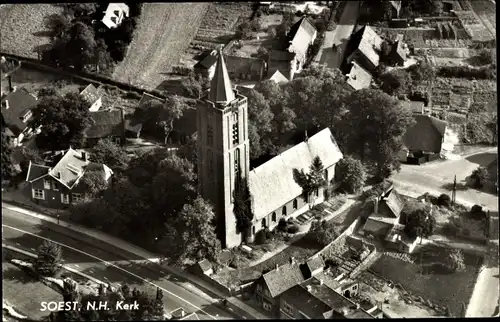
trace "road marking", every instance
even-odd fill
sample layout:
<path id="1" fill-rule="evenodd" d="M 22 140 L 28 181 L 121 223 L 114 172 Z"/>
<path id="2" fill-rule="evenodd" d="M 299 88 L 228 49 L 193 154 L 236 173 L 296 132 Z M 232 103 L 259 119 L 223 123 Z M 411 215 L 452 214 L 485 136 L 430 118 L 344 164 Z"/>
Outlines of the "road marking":
<path id="1" fill-rule="evenodd" d="M 74 248 L 58 242 L 20 229 L 6 225 L 2 225 L 2 227 L 9 228 L 38 238 L 49 241 L 72 250 L 83 254 L 90 257 L 98 260 L 102 262 L 107 266 L 111 266 L 126 273 L 154 286 L 158 288 L 176 298 L 188 304 L 194 308 L 198 311 L 202 312 L 216 321 L 216 318 L 200 308 L 179 296 L 153 283 L 148 280 L 141 277 L 122 268 L 95 256 Z M 18 242 L 16 244 L 20 246 Z"/>

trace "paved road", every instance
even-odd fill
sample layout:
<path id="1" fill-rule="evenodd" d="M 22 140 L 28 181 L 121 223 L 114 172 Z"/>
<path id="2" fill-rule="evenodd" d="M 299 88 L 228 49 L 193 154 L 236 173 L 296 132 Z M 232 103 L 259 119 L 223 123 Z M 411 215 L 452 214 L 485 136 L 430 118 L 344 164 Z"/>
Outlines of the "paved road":
<path id="1" fill-rule="evenodd" d="M 43 223 L 39 220 L 2 207 L 3 218 L 2 222 L 3 236 L 2 243 L 33 252 L 43 239 L 50 239 L 63 245 L 63 256 L 66 264 L 75 269 L 101 280 L 109 279 L 113 283 L 127 283 L 150 292 L 154 292 L 158 286 L 164 289 L 164 298 L 165 308 L 170 311 L 180 307 L 184 308 L 188 312 L 197 312 L 201 319 L 234 319 L 233 315 L 218 308 L 209 300 L 186 290 L 176 278 L 149 268 L 146 264 L 134 255 L 125 253 L 121 250 L 117 250 L 106 244 L 98 244 L 85 241 L 85 237 L 76 239 L 75 232 L 51 223 Z"/>
<path id="2" fill-rule="evenodd" d="M 485 267 L 480 272 L 472 295 L 467 308 L 466 317 L 490 317 L 497 313 L 495 310 L 499 303 L 499 290 L 500 286 L 499 279 L 498 254 L 498 196 L 469 189 L 462 191 L 457 191 L 457 202 L 470 206 L 480 204 L 491 210 L 492 218 L 491 224 L 492 229 L 489 252 L 485 262 Z M 402 193 L 415 197 L 426 192 L 436 195 L 443 193 L 451 194 L 449 190 L 442 188 L 444 184 L 453 182 L 453 176 L 457 174 L 457 182 L 464 180 L 479 164 L 491 162 L 492 158 L 496 157 L 497 149 L 493 147 L 492 151 L 496 154 L 488 154 L 483 152 L 466 156 L 459 160 L 449 160 L 425 164 L 420 166 L 410 165 L 402 165 L 401 171 L 393 175 L 392 179 L 396 189 Z"/>

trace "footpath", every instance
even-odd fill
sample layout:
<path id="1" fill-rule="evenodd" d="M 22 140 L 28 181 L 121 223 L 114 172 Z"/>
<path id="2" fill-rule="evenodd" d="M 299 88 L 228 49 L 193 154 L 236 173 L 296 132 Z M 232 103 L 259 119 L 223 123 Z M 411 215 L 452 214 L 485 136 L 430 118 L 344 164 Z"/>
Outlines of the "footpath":
<path id="1" fill-rule="evenodd" d="M 2 207 L 33 217 L 37 218 L 43 221 L 50 222 L 103 242 L 133 254 L 150 262 L 158 264 L 171 274 L 178 276 L 190 282 L 196 286 L 187 290 L 214 303 L 219 303 L 222 299 L 226 299 L 226 296 L 201 279 L 194 275 L 160 263 L 160 256 L 143 249 L 118 238 L 111 236 L 99 231 L 47 216 L 37 212 L 19 207 L 2 200 Z M 227 299 L 229 303 L 237 307 L 238 312 L 242 311 L 246 313 L 242 318 L 249 319 L 267 319 L 269 318 L 250 306 L 235 297 Z M 215 297 L 208 295 L 203 289 L 216 296 Z"/>

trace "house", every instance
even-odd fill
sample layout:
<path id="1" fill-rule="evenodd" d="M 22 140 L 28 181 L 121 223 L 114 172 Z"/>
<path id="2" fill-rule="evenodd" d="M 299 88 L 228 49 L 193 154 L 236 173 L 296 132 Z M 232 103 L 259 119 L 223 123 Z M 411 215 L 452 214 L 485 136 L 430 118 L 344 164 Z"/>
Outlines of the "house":
<path id="1" fill-rule="evenodd" d="M 267 79 L 274 81 L 274 82 L 279 84 L 280 83 L 286 83 L 290 80 L 282 74 L 279 70 L 277 70 Z"/>
<path id="2" fill-rule="evenodd" d="M 28 124 L 33 115 L 32 110 L 37 104 L 37 98 L 32 94 L 23 88 L 19 89 L 13 88 L 10 92 L 1 99 L 1 106 L 2 126 L 7 128 L 11 137 L 14 141 L 13 144 L 20 145 L 23 139 L 33 133 L 33 129 Z"/>
<path id="3" fill-rule="evenodd" d="M 422 115 L 426 113 L 425 108 L 425 103 L 421 101 L 410 101 L 400 100 L 400 104 L 404 107 L 403 108 L 411 110 L 412 113 Z"/>
<path id="4" fill-rule="evenodd" d="M 378 65 L 379 65 L 381 48 L 383 41 L 373 29 L 368 26 L 364 26 L 352 35 L 348 45 L 349 49 L 346 53 L 347 58 L 346 61 L 349 65 L 355 59 L 358 64 L 370 72 L 373 72 Z"/>
<path id="5" fill-rule="evenodd" d="M 99 89 L 94 86 L 93 84 L 89 84 L 80 94 L 83 98 L 89 105 L 89 111 L 91 112 L 95 112 L 99 110 L 101 108 L 102 104 L 102 95 L 99 90 Z"/>
<path id="6" fill-rule="evenodd" d="M 398 19 L 399 17 L 400 12 L 402 4 L 402 1 L 389 1 L 391 5 L 391 18 L 394 19 Z"/>
<path id="7" fill-rule="evenodd" d="M 359 283 L 347 280 L 340 282 L 325 273 L 320 276 L 312 277 L 284 292 L 280 297 L 280 319 L 328 319 L 332 318 L 363 319 L 372 319 L 375 318 L 359 305 L 348 298 L 355 296 L 359 291 Z"/>
<path id="8" fill-rule="evenodd" d="M 259 81 L 263 79 L 267 68 L 267 65 L 265 61 L 259 58 L 249 57 L 243 57 L 227 54 L 227 53 L 235 42 L 233 40 L 224 50 L 224 56 L 229 76 L 234 79 Z M 209 55 L 194 66 L 195 70 L 207 76 L 211 80 L 213 77 L 215 71 L 215 67 L 217 59 L 217 51 L 213 50 Z"/>
<path id="9" fill-rule="evenodd" d="M 109 3 L 103 17 L 101 21 L 107 28 L 112 29 L 118 27 L 122 22 L 125 17 L 129 17 L 129 7 L 124 3 Z"/>
<path id="10" fill-rule="evenodd" d="M 196 312 L 190 313 L 188 314 L 183 308 L 179 308 L 171 312 L 171 319 L 174 320 L 200 320 Z"/>
<path id="11" fill-rule="evenodd" d="M 264 274 L 254 282 L 255 290 L 255 301 L 265 310 L 269 312 L 274 316 L 279 316 L 280 302 L 279 296 L 289 289 L 301 283 L 305 280 L 299 266 L 294 260 L 289 263 L 281 266 Z"/>
<path id="12" fill-rule="evenodd" d="M 82 201 L 86 192 L 84 187 L 78 184 L 88 171 L 97 171 L 101 173 L 105 181 L 108 182 L 113 174 L 112 170 L 104 164 L 94 163 L 89 160 L 89 154 L 82 150 L 74 150 L 70 148 L 62 154 L 60 156 L 53 166 L 35 164 L 30 161 L 26 179 L 30 184 L 32 199 L 37 203 L 41 203 L 47 206 L 54 207 L 65 207 L 77 202 Z"/>
<path id="13" fill-rule="evenodd" d="M 317 31 L 313 24 L 305 17 L 304 17 L 292 26 L 287 36 L 288 40 L 284 51 L 272 50 L 269 56 L 268 64 L 269 68 L 268 74 L 273 74 L 278 70 L 290 80 L 292 80 L 295 73 L 299 73 L 302 69 L 307 59 L 307 54 L 309 46 L 314 43 L 317 36 Z"/>
<path id="14" fill-rule="evenodd" d="M 403 42 L 403 35 L 399 34 L 396 38 L 391 49 L 390 55 L 390 59 L 393 64 L 397 66 L 404 66 L 405 61 L 407 60 L 407 56 L 409 52 L 407 45 Z"/>
<path id="15" fill-rule="evenodd" d="M 439 154 L 441 151 L 443 143 L 445 139 L 446 127 L 446 122 L 432 116 L 419 114 L 414 114 L 415 124 L 407 129 L 403 137 L 403 143 L 410 153 L 430 152 Z"/>
<path id="16" fill-rule="evenodd" d="M 319 157 L 324 165 L 324 177 L 328 185 L 313 192 L 315 203 L 323 202 L 325 192 L 333 181 L 336 164 L 343 156 L 330 130 L 326 128 L 311 137 L 276 156 L 267 162 L 250 170 L 250 148 L 248 136 L 248 105 L 247 98 L 234 89 L 231 83 L 222 52 L 220 52 L 215 72 L 208 95 L 201 101 L 197 108 L 197 129 L 199 194 L 214 204 L 218 236 L 224 248 L 239 246 L 243 241 L 252 242 L 257 231 L 267 228 L 274 229 L 281 218 L 287 219 L 306 211 L 313 198 L 302 198 L 302 189 L 293 178 L 293 169 L 309 169 L 314 157 Z M 247 178 L 250 195 L 250 200 L 254 216 L 250 230 L 243 232 L 236 231 L 236 222 L 233 210 L 233 194 L 238 178 Z"/>
<path id="17" fill-rule="evenodd" d="M 104 139 L 109 139 L 119 145 L 123 145 L 125 142 L 125 121 L 123 112 L 123 108 L 119 110 L 108 110 L 89 113 L 93 123 L 83 132 L 85 140 L 85 146 L 90 148 L 96 145 L 99 140 Z"/>
<path id="18" fill-rule="evenodd" d="M 352 61 L 346 75 L 347 80 L 347 84 L 349 84 L 354 90 L 358 90 L 370 87 L 373 77 L 370 73 L 360 66 L 356 61 Z"/>

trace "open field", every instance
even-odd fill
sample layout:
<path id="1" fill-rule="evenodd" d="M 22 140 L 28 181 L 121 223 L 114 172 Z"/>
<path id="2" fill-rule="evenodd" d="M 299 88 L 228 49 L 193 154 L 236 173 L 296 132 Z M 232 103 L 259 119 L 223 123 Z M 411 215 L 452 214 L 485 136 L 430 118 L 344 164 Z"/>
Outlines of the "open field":
<path id="1" fill-rule="evenodd" d="M 38 58 L 37 49 L 42 48 L 50 44 L 50 39 L 47 35 L 44 25 L 44 17 L 62 12 L 62 8 L 49 4 L 9 4 L 0 6 L 0 49 L 4 52 L 30 58 Z"/>
<path id="2" fill-rule="evenodd" d="M 422 296 L 424 300 L 430 300 L 431 302 L 440 306 L 448 306 L 453 316 L 460 316 L 461 312 L 461 302 L 467 305 L 471 296 L 479 271 L 483 261 L 482 257 L 472 255 L 468 254 L 464 254 L 466 268 L 464 272 L 450 273 L 443 269 L 440 264 L 447 255 L 445 248 L 430 246 L 425 246 L 413 254 L 415 264 L 404 261 L 388 256 L 383 256 L 374 263 L 370 268 L 371 271 L 387 280 L 401 284 L 403 288 L 412 295 Z"/>
<path id="3" fill-rule="evenodd" d="M 197 32 L 209 3 L 145 3 L 134 34 L 134 38 L 131 43 L 124 61 L 118 64 L 112 76 L 118 81 L 129 83 L 149 89 L 155 89 L 160 85 L 170 71 L 172 66 L 178 64 L 182 55 Z"/>
<path id="4" fill-rule="evenodd" d="M 2 263 L 3 296 L 4 300 L 10 304 L 18 313 L 29 317 L 33 319 L 40 319 L 46 316 L 48 316 L 49 312 L 41 312 L 41 301 L 62 301 L 62 296 L 57 292 L 48 286 L 36 280 L 28 275 L 18 267 L 5 260 Z"/>

